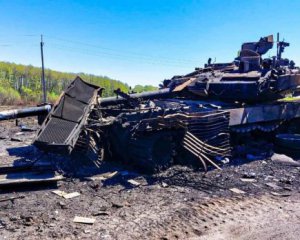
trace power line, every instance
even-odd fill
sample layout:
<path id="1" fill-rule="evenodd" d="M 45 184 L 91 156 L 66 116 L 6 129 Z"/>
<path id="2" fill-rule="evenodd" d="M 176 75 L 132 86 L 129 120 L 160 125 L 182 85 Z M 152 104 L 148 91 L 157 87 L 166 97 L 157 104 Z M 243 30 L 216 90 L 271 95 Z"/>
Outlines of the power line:
<path id="1" fill-rule="evenodd" d="M 20 44 L 5 43 L 0 43 L 0 46 L 5 47 L 13 47 L 20 46 Z M 22 46 L 24 46 L 37 47 L 38 45 L 39 44 L 27 43 L 22 42 Z"/>
<path id="2" fill-rule="evenodd" d="M 79 41 L 70 40 L 66 39 L 47 35 L 47 38 L 70 43 L 80 45 L 91 47 L 113 52 L 119 53 L 127 55 L 132 55 L 145 58 L 158 59 L 156 58 L 167 60 L 176 62 L 180 63 L 184 62 L 188 63 L 192 63 L 196 64 L 199 63 L 199 60 L 191 59 L 179 59 L 171 58 L 163 56 L 154 56 L 142 54 L 130 51 L 127 51 L 109 48 L 103 47 L 99 45 L 96 45 Z"/>
<path id="3" fill-rule="evenodd" d="M 47 48 L 55 48 L 60 50 L 74 53 L 75 52 L 81 54 L 97 57 L 109 56 L 110 58 L 129 62 L 134 62 L 145 63 L 155 65 L 165 66 L 181 68 L 190 68 L 190 66 L 184 66 L 184 64 L 181 64 L 172 62 L 160 61 L 159 60 L 143 59 L 141 62 L 141 59 L 137 57 L 130 57 L 122 55 L 107 53 L 108 52 L 90 51 L 89 49 L 77 48 L 72 47 L 64 45 L 56 44 L 52 44 L 47 46 L 49 47 Z"/>
<path id="4" fill-rule="evenodd" d="M 43 35 L 47 38 L 46 44 L 48 48 L 50 47 L 58 49 L 62 51 L 74 52 L 87 55 L 98 57 L 106 56 L 112 59 L 116 59 L 121 61 L 132 62 L 144 63 L 153 65 L 157 65 L 169 67 L 184 68 L 184 69 L 191 68 L 191 64 L 197 65 L 199 64 L 199 61 L 194 60 L 190 59 L 189 60 L 183 59 L 177 59 L 165 57 L 147 55 L 133 52 L 103 47 L 99 45 L 96 45 L 79 41 L 76 41 L 47 35 Z M 29 38 L 41 36 L 37 34 L 17 34 L 14 36 L 21 37 L 29 37 Z M 0 47 L 7 47 L 20 46 L 20 44 L 2 43 L 4 44 L 0 44 Z M 71 43 L 71 45 L 78 45 L 76 46 L 65 45 L 49 41 L 49 39 L 57 40 L 62 42 Z M 19 39 L 22 45 L 37 46 L 37 44 L 25 43 Z M 83 47 L 79 46 L 85 46 Z"/>
<path id="5" fill-rule="evenodd" d="M 22 37 L 37 37 L 40 35 L 36 34 L 12 34 L 14 35 L 9 35 L 9 36 Z M 8 35 L 6 34 L 0 34 L 0 37 L 4 37 L 2 36 L 7 37 L 8 37 Z"/>

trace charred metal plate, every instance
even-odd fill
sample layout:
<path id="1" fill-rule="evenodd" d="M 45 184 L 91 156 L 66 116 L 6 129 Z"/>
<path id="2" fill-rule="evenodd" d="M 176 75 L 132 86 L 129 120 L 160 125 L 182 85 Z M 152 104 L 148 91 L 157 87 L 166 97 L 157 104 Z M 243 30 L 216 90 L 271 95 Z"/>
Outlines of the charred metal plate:
<path id="1" fill-rule="evenodd" d="M 95 102 L 100 88 L 96 86 L 84 82 L 81 78 L 77 77 L 68 87 L 57 103 L 47 117 L 39 132 L 33 144 L 44 150 L 50 150 L 63 153 L 70 153 L 75 145 L 77 140 L 89 114 L 94 102 Z"/>
<path id="2" fill-rule="evenodd" d="M 61 98 L 61 102 L 55 110 L 53 114 L 55 117 L 64 119 L 70 121 L 76 122 L 79 123 L 83 115 L 82 114 L 88 105 L 77 100 L 67 95 L 66 95 Z"/>
<path id="3" fill-rule="evenodd" d="M 66 94 L 75 99 L 84 103 L 89 104 L 90 100 L 91 100 L 91 96 L 93 96 L 94 92 L 99 89 L 99 87 L 94 85 L 89 84 L 83 81 L 81 78 L 77 77 L 71 84 L 65 92 L 66 92 Z"/>
<path id="4" fill-rule="evenodd" d="M 49 121 L 46 128 L 41 133 L 39 136 L 38 141 L 50 144 L 64 144 L 72 131 L 76 128 L 77 124 L 63 119 L 52 117 Z"/>

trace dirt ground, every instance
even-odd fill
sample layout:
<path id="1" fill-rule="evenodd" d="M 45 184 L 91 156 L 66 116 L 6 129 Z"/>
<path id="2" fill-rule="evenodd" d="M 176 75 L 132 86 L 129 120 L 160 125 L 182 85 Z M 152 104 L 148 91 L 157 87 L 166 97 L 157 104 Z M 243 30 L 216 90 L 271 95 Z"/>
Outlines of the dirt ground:
<path id="1" fill-rule="evenodd" d="M 206 174 L 185 166 L 175 166 L 163 172 L 153 175 L 143 175 L 129 168 L 116 163 L 103 163 L 98 170 L 93 169 L 93 174 L 103 174 L 95 176 L 89 176 L 82 174 L 78 178 L 66 173 L 64 167 L 58 171 L 66 175 L 66 179 L 53 184 L 34 184 L 18 186 L 11 186 L 0 189 L 0 200 L 10 197 L 23 196 L 18 199 L 0 202 L 0 239 L 186 239 L 299 239 L 300 231 L 300 167 L 295 164 L 285 163 L 268 159 L 253 160 L 237 159 L 231 159 L 230 163 L 224 165 L 222 171 L 213 169 Z M 20 131 L 20 127 L 16 127 L 14 121 L 0 122 L 0 143 L 1 167 L 11 165 L 50 162 L 55 165 L 59 162 L 67 165 L 78 164 L 67 158 L 44 154 L 30 145 L 37 131 Z M 91 225 L 72 222 L 75 216 L 87 217 L 95 219 L 95 223 Z M 53 190 L 61 190 L 68 193 L 79 192 L 79 196 L 69 199 L 53 194 Z M 19 122 L 36 130 L 36 122 L 31 118 Z M 80 168 L 81 173 L 90 172 L 88 167 Z M 243 191 L 239 193 L 229 190 L 233 188 Z M 138 182 L 133 184 L 127 181 L 132 179 Z"/>

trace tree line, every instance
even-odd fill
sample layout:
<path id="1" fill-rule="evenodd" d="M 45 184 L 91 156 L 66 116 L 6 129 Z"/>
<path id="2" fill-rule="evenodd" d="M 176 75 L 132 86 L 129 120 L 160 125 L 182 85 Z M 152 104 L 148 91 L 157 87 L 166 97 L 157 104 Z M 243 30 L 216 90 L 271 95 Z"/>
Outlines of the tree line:
<path id="1" fill-rule="evenodd" d="M 41 68 L 30 65 L 25 65 L 6 62 L 0 62 L 0 104 L 35 104 L 41 102 L 42 91 L 41 88 Z M 57 71 L 49 69 L 45 69 L 45 75 L 48 101 L 53 102 L 57 99 L 62 91 L 74 80 L 76 76 L 80 76 L 84 80 L 95 85 L 105 88 L 102 96 L 105 97 L 114 95 L 114 90 L 119 89 L 126 93 L 132 91 L 137 92 L 153 90 L 158 88 L 148 85 L 146 86 L 136 85 L 132 90 L 127 84 L 120 81 L 109 78 L 109 77 L 83 73 L 70 73 Z"/>

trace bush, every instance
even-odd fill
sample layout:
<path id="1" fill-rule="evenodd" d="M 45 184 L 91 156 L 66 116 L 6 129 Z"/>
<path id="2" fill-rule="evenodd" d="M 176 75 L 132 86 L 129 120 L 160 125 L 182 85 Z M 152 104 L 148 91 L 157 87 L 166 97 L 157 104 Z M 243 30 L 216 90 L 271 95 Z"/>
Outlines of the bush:
<path id="1" fill-rule="evenodd" d="M 4 87 L 0 86 L 0 103 L 4 105 L 18 104 L 21 103 L 21 97 L 18 91 L 17 91 L 10 87 Z"/>
<path id="2" fill-rule="evenodd" d="M 34 91 L 29 88 L 23 87 L 22 87 L 21 91 L 22 99 L 27 103 L 36 103 L 40 102 L 41 96 L 41 92 L 39 91 Z"/>
<path id="3" fill-rule="evenodd" d="M 54 92 L 50 92 L 50 94 L 48 91 L 47 96 L 47 98 L 48 102 L 53 103 L 57 102 L 56 101 L 59 97 L 59 95 Z"/>

